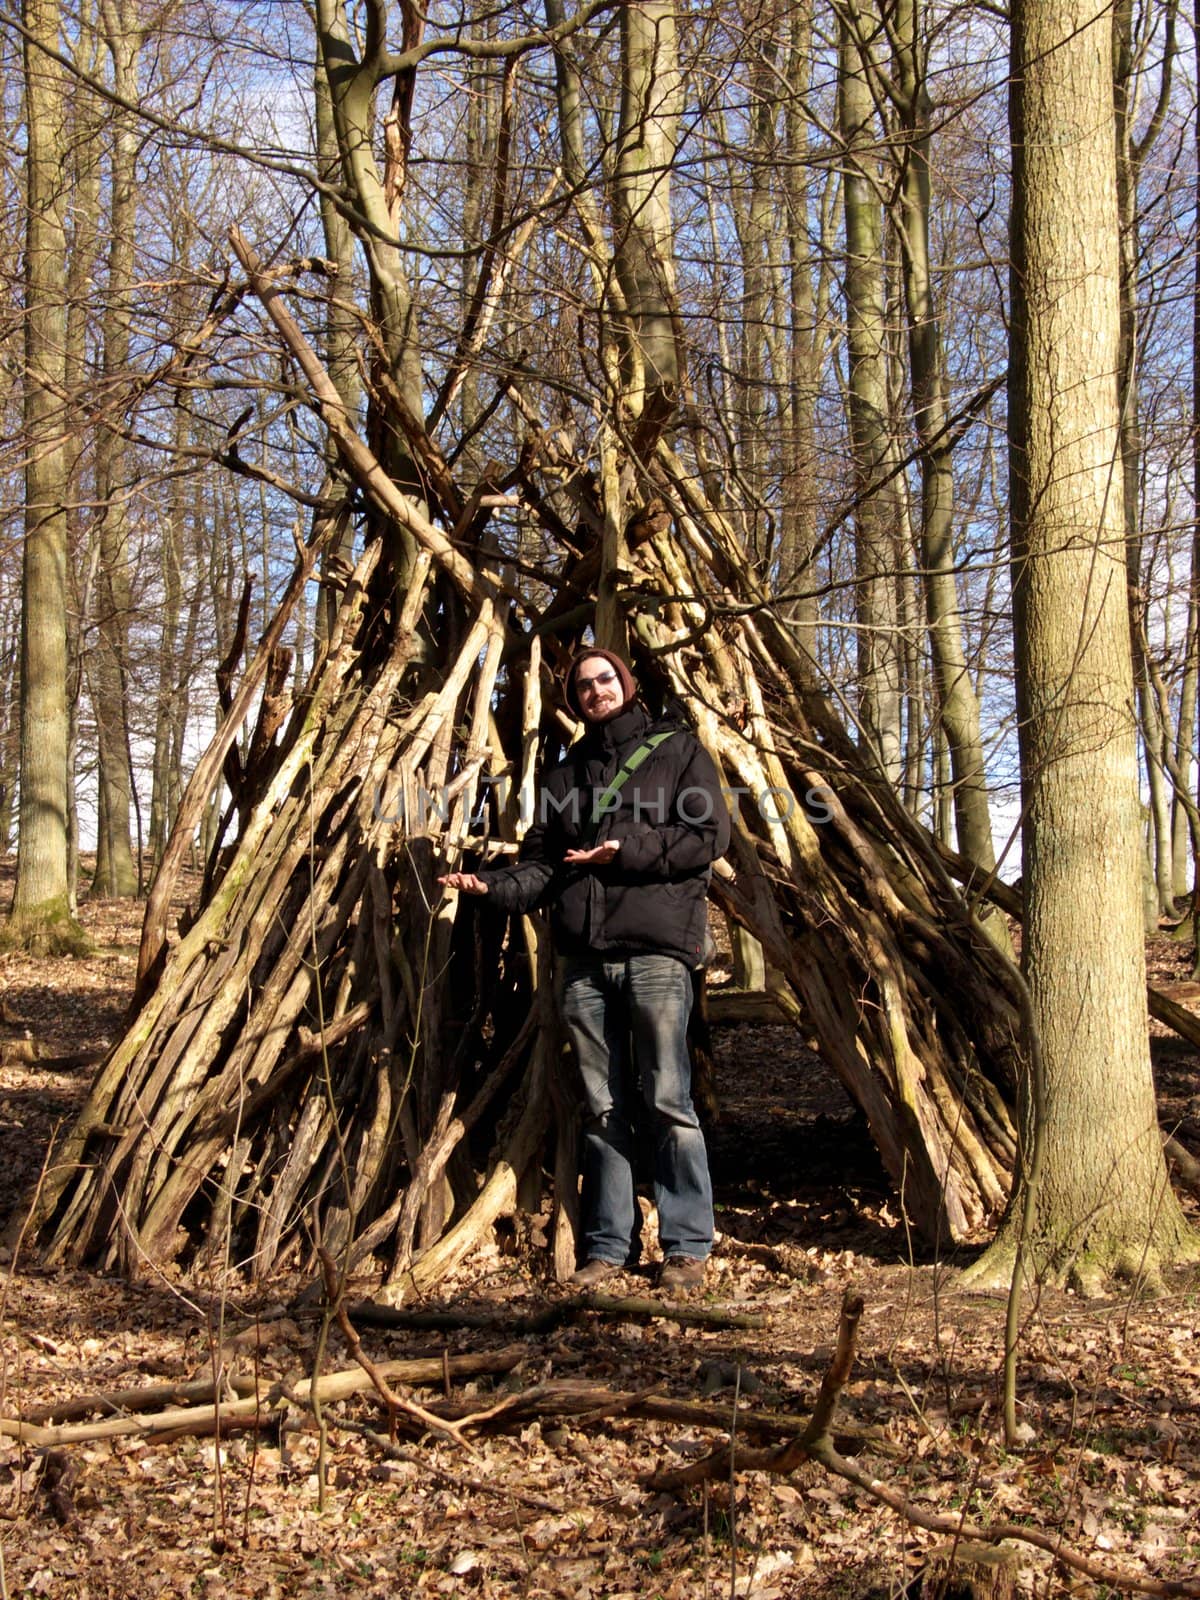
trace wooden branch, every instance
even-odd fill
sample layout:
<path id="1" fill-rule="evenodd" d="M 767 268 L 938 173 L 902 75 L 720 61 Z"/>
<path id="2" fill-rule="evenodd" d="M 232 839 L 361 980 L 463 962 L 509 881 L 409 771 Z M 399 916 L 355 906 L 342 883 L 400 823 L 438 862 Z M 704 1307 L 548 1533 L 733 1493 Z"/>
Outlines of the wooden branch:
<path id="1" fill-rule="evenodd" d="M 633 1414 L 652 1420 L 674 1422 L 691 1427 L 704 1427 L 762 1436 L 790 1438 L 804 1431 L 810 1423 L 808 1417 L 768 1410 L 735 1408 L 731 1405 L 717 1405 L 710 1402 L 682 1400 L 658 1395 L 650 1395 L 636 1403 Z M 898 1447 L 877 1428 L 843 1424 L 834 1428 L 832 1434 L 836 1447 L 849 1455 L 867 1448 L 877 1454 L 898 1455 Z"/>
<path id="2" fill-rule="evenodd" d="M 466 36 L 460 28 L 406 46 L 401 53 L 380 51 L 379 78 L 413 71 L 430 56 L 444 54 L 479 61 L 497 61 L 513 59 L 535 51 L 555 46 L 573 35 L 593 19 L 614 8 L 615 0 L 586 0 L 578 9 L 562 21 L 533 33 L 500 39 Z"/>
<path id="3" fill-rule="evenodd" d="M 105 1438 L 136 1436 L 153 1440 L 183 1434 L 211 1432 L 218 1425 L 266 1426 L 282 1399 L 289 1399 L 280 1384 L 221 1404 L 176 1407 L 146 1415 L 132 1410 L 139 1402 L 139 1391 L 125 1391 L 109 1396 L 93 1396 L 97 1410 L 106 1407 L 126 1413 L 79 1426 L 42 1426 L 26 1418 L 0 1417 L 0 1437 L 9 1437 L 37 1448 L 83 1443 Z M 449 1358 L 448 1367 L 452 1378 L 509 1372 L 529 1356 L 526 1346 L 511 1346 L 493 1353 Z M 448 1365 L 441 1357 L 393 1360 L 377 1364 L 375 1371 L 387 1381 L 414 1384 L 442 1384 Z M 333 1403 L 372 1389 L 376 1383 L 361 1370 L 353 1369 L 327 1374 L 317 1380 L 316 1395 L 321 1404 Z M 314 1386 L 307 1380 L 295 1386 L 295 1392 L 305 1405 Z M 149 1397 L 161 1397 L 162 1385 L 140 1392 L 141 1404 Z M 235 1392 L 246 1380 L 232 1380 Z M 129 1410 L 121 1403 L 124 1399 L 130 1402 Z"/>
<path id="4" fill-rule="evenodd" d="M 139 1413 L 144 1415 L 167 1407 L 178 1408 L 216 1401 L 219 1386 L 212 1378 L 167 1383 L 109 1392 L 94 1392 L 33 1407 L 26 1411 L 21 1420 L 27 1424 L 40 1425 L 55 1422 L 62 1423 L 89 1416 L 96 1412 L 111 1414 Z M 257 1383 L 253 1378 L 231 1373 L 224 1382 L 240 1398 L 256 1393 Z"/>
<path id="5" fill-rule="evenodd" d="M 585 1379 L 553 1379 L 505 1397 L 484 1410 L 472 1410 L 470 1401 L 436 1402 L 429 1407 L 437 1417 L 462 1429 L 516 1430 L 535 1419 L 568 1420 L 580 1427 L 622 1416 L 749 1434 L 789 1440 L 812 1425 L 808 1418 L 679 1399 L 655 1393 L 652 1387 L 631 1391 L 614 1390 Z M 897 1448 L 876 1429 L 847 1428 L 835 1431 L 835 1446 L 851 1455 L 867 1449 L 894 1456 Z M 749 1464 L 769 1471 L 779 1449 L 749 1452 Z M 715 1454 L 728 1466 L 728 1450 L 724 1447 Z"/>
<path id="6" fill-rule="evenodd" d="M 471 1412 L 467 1402 L 439 1402 L 437 1408 L 439 1415 L 455 1419 L 460 1427 L 481 1428 L 499 1422 L 506 1431 L 522 1426 L 535 1418 L 571 1419 L 578 1422 L 601 1421 L 619 1415 L 635 1415 L 655 1397 L 651 1388 L 633 1391 L 617 1391 L 584 1379 L 545 1380 L 523 1391 L 506 1396 L 494 1405 L 483 1410 Z"/>
<path id="7" fill-rule="evenodd" d="M 215 736 L 194 768 L 148 898 L 138 957 L 135 997 L 145 994 L 150 974 L 162 960 L 166 947 L 165 924 L 170 901 L 184 860 L 192 844 L 194 832 L 218 775 L 254 703 L 291 612 L 313 573 L 327 535 L 319 534 L 301 553 L 285 591 L 242 678 L 238 691 Z"/>
<path id="8" fill-rule="evenodd" d="M 627 1393 L 610 1390 L 584 1380 L 563 1379 L 545 1381 L 526 1390 L 506 1396 L 492 1406 L 480 1411 L 467 1411 L 461 1407 L 447 1406 L 441 1409 L 457 1414 L 459 1426 L 477 1428 L 501 1420 L 510 1427 L 523 1425 L 533 1417 L 571 1417 L 578 1421 L 599 1420 L 626 1413 L 640 1400 L 649 1396 L 651 1390 Z"/>
<path id="9" fill-rule="evenodd" d="M 101 1422 L 77 1425 L 39 1426 L 17 1418 L 0 1417 L 0 1435 L 37 1448 L 53 1447 L 130 1436 L 152 1440 L 178 1436 L 183 1433 L 207 1434 L 219 1424 L 221 1428 L 265 1424 L 271 1410 L 270 1397 L 253 1395 L 221 1404 L 170 1409 L 148 1416 L 135 1415 L 110 1418 Z"/>
<path id="10" fill-rule="evenodd" d="M 1195 1195 L 1200 1196 L 1200 1162 L 1182 1145 L 1178 1139 L 1164 1131 L 1162 1136 L 1165 1155 L 1176 1181 Z"/>
<path id="11" fill-rule="evenodd" d="M 516 1205 L 519 1177 L 526 1169 L 542 1139 L 548 1116 L 546 1088 L 547 1060 L 546 1031 L 543 1027 L 538 1034 L 524 1090 L 525 1098 L 509 1137 L 495 1154 L 489 1176 L 468 1211 L 441 1236 L 412 1266 L 390 1278 L 383 1293 L 398 1306 L 408 1297 L 427 1297 L 435 1285 L 474 1249 L 500 1215 L 511 1214 Z"/>
<path id="12" fill-rule="evenodd" d="M 493 176 L 493 193 L 490 223 L 472 295 L 461 324 L 454 353 L 430 410 L 429 426 L 434 431 L 461 388 L 471 357 L 477 354 L 487 323 L 483 318 L 489 297 L 507 205 L 511 168 L 512 122 L 514 91 L 513 61 L 509 57 L 503 68 L 500 113 Z"/>
<path id="13" fill-rule="evenodd" d="M 387 403 L 388 410 L 399 424 L 420 471 L 449 518 L 456 524 L 462 515 L 464 503 L 449 465 L 437 444 L 430 436 L 424 420 L 409 405 L 400 387 L 386 370 L 381 369 L 373 375 L 372 382 Z"/>
<path id="14" fill-rule="evenodd" d="M 1148 985 L 1147 992 L 1148 1007 L 1151 1017 L 1168 1027 L 1190 1044 L 1200 1048 L 1200 1018 L 1158 989 Z"/>
<path id="15" fill-rule="evenodd" d="M 107 1050 L 91 1050 L 58 1055 L 41 1055 L 38 1040 L 22 1039 L 0 1042 L 0 1063 L 6 1066 L 36 1064 L 39 1071 L 61 1072 L 66 1073 L 97 1066 L 107 1054 Z"/>
<path id="16" fill-rule="evenodd" d="M 745 1022 L 764 1024 L 789 1024 L 803 1026 L 803 1013 L 790 992 L 782 989 L 761 991 L 719 987 L 709 989 L 707 995 L 708 1018 L 711 1025 L 715 1027 Z"/>
<path id="17" fill-rule="evenodd" d="M 1020 888 L 990 877 L 978 890 L 975 881 L 981 876 L 979 867 L 937 840 L 936 845 L 937 853 L 953 876 L 970 885 L 972 892 L 980 893 L 1019 922 L 1023 916 L 1023 897 Z M 1200 1048 L 1200 1018 L 1181 1005 L 1161 988 L 1147 984 L 1147 1003 L 1150 1017 L 1171 1029 L 1190 1044 Z"/>
<path id="18" fill-rule="evenodd" d="M 520 1335 L 549 1331 L 591 1312 L 613 1320 L 628 1320 L 645 1317 L 671 1321 L 684 1326 L 757 1329 L 765 1327 L 767 1318 L 760 1313 L 727 1311 L 717 1307 L 671 1305 L 646 1297 L 613 1297 L 593 1294 L 568 1298 L 521 1317 L 502 1312 L 474 1312 L 466 1310 L 412 1310 L 369 1300 L 350 1307 L 348 1313 L 353 1321 L 370 1326 L 427 1329 L 466 1328 L 496 1328 Z"/>
<path id="19" fill-rule="evenodd" d="M 863 1297 L 848 1290 L 844 1296 L 840 1314 L 837 1341 L 834 1356 L 822 1380 L 816 1405 L 804 1437 L 810 1446 L 827 1437 L 841 1392 L 849 1378 L 854 1362 L 858 1329 L 864 1307 Z"/>
<path id="20" fill-rule="evenodd" d="M 143 1417 L 162 1406 L 198 1418 L 201 1403 L 214 1401 L 219 1387 L 211 1378 L 84 1395 L 30 1409 L 20 1421 L 26 1426 L 86 1417 L 95 1412 L 136 1413 Z M 731 1406 L 668 1397 L 643 1390 L 632 1394 L 588 1385 L 570 1390 L 571 1399 L 593 1409 L 582 1412 L 580 1420 L 623 1412 L 653 1420 L 675 1422 L 687 1426 L 731 1430 L 736 1418 Z M 491 1355 L 440 1357 L 371 1364 L 371 1382 L 388 1404 L 377 1379 L 416 1384 L 433 1384 L 464 1377 L 510 1372 L 529 1352 L 520 1346 Z M 789 1437 L 807 1428 L 810 1418 L 776 1411 L 738 1411 L 735 1422 L 740 1433 Z M 868 1445 L 875 1451 L 893 1452 L 895 1447 L 876 1429 L 847 1426 L 834 1431 L 836 1448 L 852 1453 Z M 326 1401 L 342 1399 L 350 1392 L 366 1392 L 368 1384 L 358 1384 L 355 1391 L 343 1388 L 349 1373 L 327 1375 L 318 1397 Z M 233 1373 L 221 1380 L 240 1398 L 253 1397 L 258 1386 L 252 1376 Z M 438 1314 L 421 1323 L 418 1313 L 393 1312 L 390 1320 L 401 1325 L 449 1326 Z M 503 1404 L 507 1411 L 527 1402 L 532 1390 Z M 553 1385 L 535 1386 L 544 1401 L 553 1394 Z M 569 1391 L 561 1388 L 554 1397 L 559 1408 Z M 485 1414 L 478 1414 L 465 1420 L 478 1423 Z M 445 1423 L 439 1409 L 435 1420 Z"/>
<path id="21" fill-rule="evenodd" d="M 292 1053 L 276 1066 L 269 1079 L 248 1094 L 242 1102 L 223 1107 L 212 1120 L 196 1123 L 196 1139 L 227 1137 L 238 1125 L 245 1126 L 265 1106 L 276 1100 L 284 1086 L 296 1070 L 332 1049 L 369 1022 L 377 997 L 373 994 L 335 1020 L 328 1022 L 322 1033 L 317 1033 L 302 1025 L 297 1030 L 298 1043 Z"/>
<path id="22" fill-rule="evenodd" d="M 459 1426 L 428 1411 L 416 1403 L 399 1396 L 387 1381 L 387 1377 L 379 1365 L 371 1361 L 363 1349 L 360 1337 L 349 1320 L 344 1302 L 343 1287 L 338 1280 L 338 1268 L 326 1248 L 318 1251 L 328 1298 L 334 1305 L 335 1317 L 353 1356 L 367 1376 L 388 1409 L 390 1418 L 403 1415 L 419 1423 L 422 1427 L 445 1435 L 475 1456 L 474 1448 L 463 1437 Z"/>

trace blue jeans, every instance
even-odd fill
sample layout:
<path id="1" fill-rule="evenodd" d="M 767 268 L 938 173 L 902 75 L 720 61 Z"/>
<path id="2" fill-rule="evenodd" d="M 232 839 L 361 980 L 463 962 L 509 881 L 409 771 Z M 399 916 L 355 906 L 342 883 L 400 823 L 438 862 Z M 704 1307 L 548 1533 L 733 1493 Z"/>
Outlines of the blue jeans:
<path id="1" fill-rule="evenodd" d="M 582 1168 L 582 1258 L 633 1264 L 640 1249 L 640 1214 L 635 1193 L 635 1130 L 638 1083 L 652 1122 L 654 1191 L 663 1255 L 706 1259 L 713 1243 L 712 1189 L 703 1134 L 691 1099 L 691 1070 L 685 1034 L 692 1001 L 692 976 L 681 961 L 667 955 L 641 954 L 611 960 L 597 958 L 570 961 L 563 976 L 562 1012 L 582 1078 L 584 1101 Z"/>

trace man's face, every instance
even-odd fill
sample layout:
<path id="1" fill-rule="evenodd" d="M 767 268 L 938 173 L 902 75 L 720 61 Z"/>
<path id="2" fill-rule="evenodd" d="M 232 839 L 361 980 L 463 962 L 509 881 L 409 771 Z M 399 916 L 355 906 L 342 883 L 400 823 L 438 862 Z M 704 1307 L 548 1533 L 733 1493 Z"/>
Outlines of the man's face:
<path id="1" fill-rule="evenodd" d="M 605 722 L 617 713 L 626 701 L 620 677 L 611 663 L 602 656 L 584 658 L 576 667 L 573 682 L 576 697 L 584 719 L 590 723 Z"/>

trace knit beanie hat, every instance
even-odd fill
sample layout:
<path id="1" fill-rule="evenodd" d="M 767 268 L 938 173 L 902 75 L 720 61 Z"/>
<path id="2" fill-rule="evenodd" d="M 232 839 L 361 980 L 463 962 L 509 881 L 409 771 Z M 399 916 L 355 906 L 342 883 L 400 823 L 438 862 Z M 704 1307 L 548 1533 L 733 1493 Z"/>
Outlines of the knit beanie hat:
<path id="1" fill-rule="evenodd" d="M 636 685 L 629 668 L 618 656 L 604 649 L 591 647 L 579 651 L 572 660 L 566 676 L 564 691 L 568 706 L 577 717 L 581 717 L 582 713 L 575 689 L 575 678 L 577 670 L 581 663 L 592 658 L 600 658 L 610 664 L 620 680 L 623 693 L 622 709 L 636 697 Z"/>

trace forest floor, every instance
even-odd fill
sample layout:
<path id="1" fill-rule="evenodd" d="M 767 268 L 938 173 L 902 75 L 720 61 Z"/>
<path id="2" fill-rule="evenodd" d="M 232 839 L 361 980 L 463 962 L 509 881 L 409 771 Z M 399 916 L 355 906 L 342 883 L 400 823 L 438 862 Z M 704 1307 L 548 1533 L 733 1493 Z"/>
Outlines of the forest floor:
<path id="1" fill-rule="evenodd" d="M 842 1393 L 837 1425 L 869 1432 L 856 1459 L 920 1510 L 1037 1528 L 1109 1571 L 1200 1582 L 1200 1280 L 1176 1281 L 1165 1298 L 1088 1301 L 1046 1290 L 1027 1303 L 1019 1360 L 1019 1407 L 1029 1444 L 1006 1453 L 1000 1423 L 1004 1301 L 955 1293 L 956 1257 L 917 1249 L 858 1117 L 821 1063 L 784 1027 L 739 1024 L 716 1032 L 721 1119 L 711 1138 L 720 1234 L 701 1310 L 756 1314 L 760 1327 L 695 1327 L 666 1319 L 585 1313 L 542 1333 L 514 1332 L 513 1319 L 564 1300 L 532 1242 L 508 1239 L 480 1251 L 444 1288 L 439 1307 L 495 1313 L 496 1325 L 443 1331 L 361 1329 L 371 1360 L 518 1349 L 504 1377 L 446 1381 L 405 1392 L 430 1407 L 450 1396 L 477 1412 L 567 1378 L 626 1398 L 590 1400 L 591 1415 L 538 1418 L 454 1438 L 410 1435 L 389 1451 L 381 1408 L 369 1394 L 324 1406 L 325 1446 L 312 1415 L 295 1406 L 268 1431 L 83 1440 L 49 1452 L 0 1437 L 0 1600 L 17 1594 L 84 1597 L 482 1595 L 702 1600 L 733 1594 L 837 1600 L 916 1594 L 926 1552 L 944 1542 L 810 1462 L 788 1477 L 724 1471 L 705 1487 L 666 1492 L 647 1480 L 728 1445 L 730 1419 L 739 1441 L 766 1443 L 753 1422 L 763 1411 L 808 1414 L 833 1353 L 844 1292 L 864 1298 L 856 1364 Z M 215 1365 L 295 1386 L 313 1373 L 356 1366 L 336 1325 L 319 1356 L 320 1315 L 299 1276 L 252 1288 L 234 1275 L 149 1276 L 136 1284 L 78 1270 L 44 1270 L 10 1232 L 0 1283 L 0 1417 L 27 1417 L 75 1397 L 211 1378 Z M 0 957 L 0 1215 L 19 1226 L 53 1140 L 82 1102 L 91 1069 L 61 1059 L 103 1048 L 119 1029 L 134 970 L 139 910 L 126 902 L 84 907 L 96 954 L 73 962 Z M 1156 1028 L 1156 1068 L 1163 1121 L 1200 1150 L 1200 1060 Z M 1045 1553 L 1021 1546 L 1019 1594 L 1128 1593 L 1120 1579 L 1071 1577 Z M 1150 948 L 1155 975 L 1189 1003 L 1184 950 L 1164 938 Z M 707 1404 L 709 1420 L 646 1418 L 647 1395 Z M 628 1273 L 615 1292 L 654 1296 L 652 1277 Z"/>

